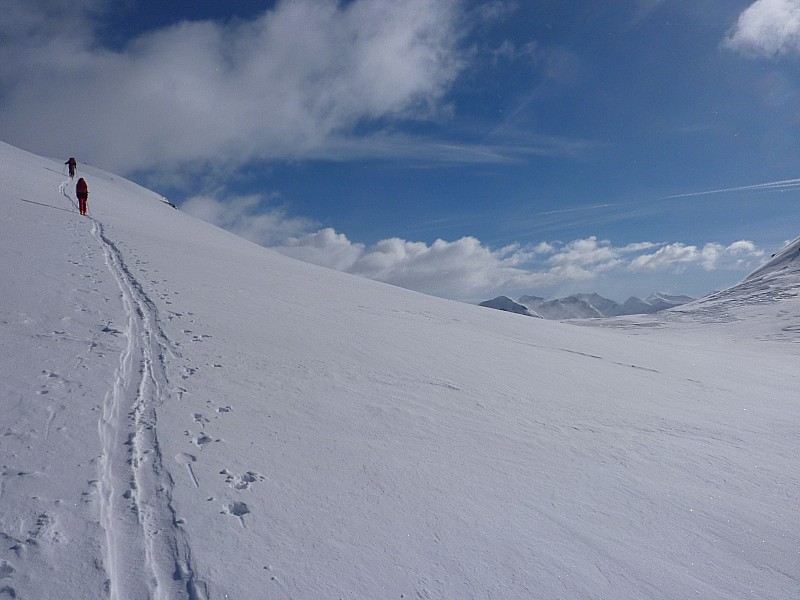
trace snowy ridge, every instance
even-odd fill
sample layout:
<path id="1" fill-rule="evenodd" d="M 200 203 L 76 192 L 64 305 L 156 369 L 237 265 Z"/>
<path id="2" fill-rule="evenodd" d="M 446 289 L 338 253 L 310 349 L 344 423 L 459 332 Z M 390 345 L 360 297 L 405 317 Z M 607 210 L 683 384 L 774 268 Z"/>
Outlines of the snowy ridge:
<path id="1" fill-rule="evenodd" d="M 493 299 L 479 303 L 479 306 L 519 314 L 541 318 L 541 316 L 527 307 L 512 300 L 506 296 L 499 296 Z"/>
<path id="2" fill-rule="evenodd" d="M 776 274 L 780 271 L 786 270 L 790 272 L 796 272 L 800 271 L 800 236 L 794 240 L 790 242 L 781 250 L 772 257 L 772 259 L 753 272 L 745 279 L 745 282 L 760 278 L 770 274 Z"/>
<path id="3" fill-rule="evenodd" d="M 757 323 L 762 326 L 755 329 L 759 338 L 786 341 L 800 341 L 799 315 L 795 302 L 800 296 L 800 238 L 797 238 L 774 255 L 771 259 L 748 276 L 740 283 L 727 289 L 716 292 L 698 300 L 665 312 L 665 319 L 687 318 L 705 323 L 725 323 L 749 321 L 751 326 Z"/>
<path id="4" fill-rule="evenodd" d="M 525 295 L 519 298 L 518 303 L 528 309 L 535 312 L 544 318 L 553 320 L 586 319 L 627 315 L 650 314 L 686 303 L 694 299 L 687 296 L 673 296 L 661 293 L 652 294 L 644 300 L 631 296 L 621 305 L 614 301 L 603 297 L 595 293 L 590 294 L 575 294 L 565 297 L 548 300 L 537 296 Z M 497 305 L 492 307 L 501 310 L 517 311 Z"/>
<path id="5" fill-rule="evenodd" d="M 91 232 L 102 246 L 109 270 L 119 284 L 122 300 L 128 320 L 124 334 L 128 344 L 121 356 L 112 391 L 106 396 L 99 433 L 103 444 L 102 477 L 100 483 L 102 524 L 106 530 L 110 596 L 112 600 L 135 600 L 140 598 L 206 600 L 205 584 L 196 580 L 191 561 L 191 553 L 177 523 L 171 497 L 173 484 L 171 476 L 164 468 L 157 432 L 157 408 L 171 396 L 163 353 L 173 347 L 159 325 L 157 310 L 125 265 L 121 253 L 104 234 L 102 225 L 94 220 Z M 140 569 L 143 563 L 149 575 L 144 577 Z"/>
<path id="6" fill-rule="evenodd" d="M 754 271 L 739 283 L 729 288 L 712 293 L 702 298 L 649 315 L 633 315 L 594 321 L 586 321 L 575 324 L 626 329 L 635 329 L 642 332 L 661 329 L 667 326 L 712 331 L 708 326 L 715 325 L 721 326 L 713 329 L 715 334 L 724 334 L 736 340 L 749 339 L 768 341 L 800 343 L 800 247 L 800 238 L 797 238 L 775 254 L 763 265 Z"/>

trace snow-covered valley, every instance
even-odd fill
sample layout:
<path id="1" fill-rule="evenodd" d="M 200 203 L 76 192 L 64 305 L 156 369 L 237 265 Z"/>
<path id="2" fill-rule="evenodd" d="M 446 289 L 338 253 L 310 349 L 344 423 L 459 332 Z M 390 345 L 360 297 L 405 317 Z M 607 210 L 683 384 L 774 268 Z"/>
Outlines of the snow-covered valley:
<path id="1" fill-rule="evenodd" d="M 571 324 L 530 318 L 439 299 L 289 259 L 175 210 L 153 193 L 115 175 L 79 164 L 90 186 L 88 219 L 73 209 L 74 183 L 65 181 L 61 161 L 41 158 L 1 143 L 0 292 L 0 598 L 223 599 L 518 599 L 800 599 L 800 378 L 800 264 L 797 240 L 739 286 L 658 315 Z"/>

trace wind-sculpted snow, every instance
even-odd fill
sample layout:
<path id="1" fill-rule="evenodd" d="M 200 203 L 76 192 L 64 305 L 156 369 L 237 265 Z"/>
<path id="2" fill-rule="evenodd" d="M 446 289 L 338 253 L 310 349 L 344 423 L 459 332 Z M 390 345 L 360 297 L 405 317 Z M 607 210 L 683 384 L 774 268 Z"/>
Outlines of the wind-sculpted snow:
<path id="1" fill-rule="evenodd" d="M 772 256 L 770 260 L 752 273 L 745 280 L 745 282 L 751 282 L 764 279 L 770 277 L 782 276 L 792 278 L 796 278 L 800 268 L 800 236 L 786 245 L 782 250 Z"/>
<path id="2" fill-rule="evenodd" d="M 797 279 L 784 267 L 699 302 L 648 318 L 609 321 L 614 327 L 580 327 L 440 300 L 291 260 L 197 221 L 163 203 L 160 195 L 87 165 L 78 166 L 90 185 L 89 219 L 76 214 L 60 163 L 0 144 L 3 216 L 0 225 L 0 324 L 0 551 L 0 598 L 317 599 L 452 598 L 787 599 L 798 594 L 800 462 L 797 360 L 798 318 Z"/>

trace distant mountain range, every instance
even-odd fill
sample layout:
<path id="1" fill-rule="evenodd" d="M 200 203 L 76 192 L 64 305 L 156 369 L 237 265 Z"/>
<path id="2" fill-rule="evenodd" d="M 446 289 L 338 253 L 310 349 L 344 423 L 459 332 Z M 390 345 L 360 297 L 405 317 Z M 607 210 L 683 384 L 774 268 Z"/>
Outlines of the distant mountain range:
<path id="1" fill-rule="evenodd" d="M 561 298 L 548 300 L 541 297 L 526 295 L 515 301 L 505 296 L 499 296 L 491 300 L 481 302 L 480 306 L 541 318 L 553 320 L 597 318 L 636 314 L 649 314 L 688 303 L 695 299 L 684 295 L 677 296 L 660 293 L 652 294 L 643 300 L 632 296 L 621 304 L 593 293 L 591 294 L 576 294 Z"/>

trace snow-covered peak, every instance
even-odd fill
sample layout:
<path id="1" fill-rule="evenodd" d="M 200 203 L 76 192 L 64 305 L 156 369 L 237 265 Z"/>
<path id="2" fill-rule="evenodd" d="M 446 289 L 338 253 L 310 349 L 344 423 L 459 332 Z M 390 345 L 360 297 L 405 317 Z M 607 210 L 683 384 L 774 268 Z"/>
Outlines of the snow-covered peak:
<path id="1" fill-rule="evenodd" d="M 546 319 L 556 320 L 579 319 L 587 319 L 637 314 L 649 314 L 677 306 L 693 300 L 687 296 L 671 296 L 660 293 L 650 295 L 645 301 L 635 297 L 631 297 L 621 305 L 614 301 L 603 297 L 596 293 L 590 294 L 576 294 L 565 297 L 548 300 L 541 297 L 528 295 L 520 297 L 517 306 L 521 305 Z M 520 313 L 520 310 L 507 302 L 499 302 L 495 300 L 487 301 L 492 303 L 494 308 Z"/>
<path id="2" fill-rule="evenodd" d="M 491 308 L 498 310 L 520 314 L 528 316 L 532 316 L 542 318 L 537 313 L 518 303 L 505 296 L 499 296 L 491 300 L 485 301 L 480 303 L 479 306 Z"/>

